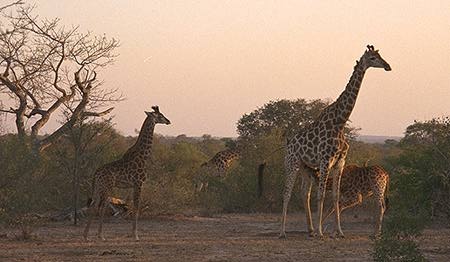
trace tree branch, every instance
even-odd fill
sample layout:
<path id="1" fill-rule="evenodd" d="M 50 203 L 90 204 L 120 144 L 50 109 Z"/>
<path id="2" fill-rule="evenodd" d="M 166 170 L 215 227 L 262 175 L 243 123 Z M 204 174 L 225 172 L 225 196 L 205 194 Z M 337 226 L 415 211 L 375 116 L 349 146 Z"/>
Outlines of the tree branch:
<path id="1" fill-rule="evenodd" d="M 110 113 L 114 108 L 115 107 L 112 107 L 104 111 L 100 112 L 83 112 L 83 117 L 100 117 Z"/>
<path id="2" fill-rule="evenodd" d="M 16 126 L 21 137 L 26 136 L 25 129 L 25 117 L 30 118 L 35 116 L 39 119 L 31 125 L 31 138 L 41 151 L 57 140 L 70 128 L 82 121 L 87 117 L 103 116 L 111 112 L 112 108 L 102 111 L 98 108 L 107 108 L 113 103 L 121 101 L 114 96 L 117 89 L 107 90 L 102 88 L 102 82 L 97 80 L 97 74 L 96 69 L 111 64 L 116 56 L 115 49 L 120 45 L 117 40 L 103 36 L 94 36 L 91 32 L 80 33 L 77 25 L 67 29 L 61 24 L 59 19 L 41 19 L 34 15 L 35 7 L 21 7 L 15 12 L 7 13 L 1 11 L 0 16 L 2 20 L 0 38 L 0 91 L 7 94 L 17 106 L 13 109 L 0 111 L 15 114 Z M 52 114 L 60 110 L 67 119 L 56 131 L 39 142 L 38 133 L 48 122 Z M 23 1 L 8 0 L 17 4 Z"/>
<path id="3" fill-rule="evenodd" d="M 6 5 L 0 7 L 0 12 L 8 8 L 16 5 L 20 5 L 24 4 L 24 1 L 23 0 L 19 0 L 17 1 L 16 1 Z"/>
<path id="4" fill-rule="evenodd" d="M 16 114 L 16 112 L 11 108 L 10 110 L 0 109 L 0 112 L 7 113 Z"/>

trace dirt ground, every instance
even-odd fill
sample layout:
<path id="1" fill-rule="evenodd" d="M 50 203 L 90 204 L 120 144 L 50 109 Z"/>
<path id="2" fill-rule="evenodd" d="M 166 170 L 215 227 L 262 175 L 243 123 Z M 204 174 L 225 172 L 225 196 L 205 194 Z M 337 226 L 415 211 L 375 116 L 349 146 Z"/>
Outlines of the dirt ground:
<path id="1" fill-rule="evenodd" d="M 16 240 L 13 233 L 0 229 L 0 261 L 259 261 L 370 261 L 373 243 L 369 237 L 373 227 L 370 216 L 366 215 L 356 218 L 350 213 L 344 214 L 343 229 L 347 238 L 338 240 L 327 238 L 321 240 L 308 238 L 305 228 L 304 214 L 298 213 L 288 215 L 288 240 L 278 240 L 279 214 L 229 214 L 212 217 L 178 216 L 160 217 L 140 220 L 140 241 L 136 242 L 129 235 L 132 221 L 114 218 L 108 220 L 105 229 L 106 242 L 95 239 L 96 223 L 91 232 L 92 236 L 87 243 L 81 237 L 84 224 L 78 227 L 65 223 L 48 223 L 37 230 L 35 239 L 27 241 Z M 437 226 L 426 230 L 420 240 L 420 246 L 426 257 L 432 261 L 450 261 L 450 229 Z"/>

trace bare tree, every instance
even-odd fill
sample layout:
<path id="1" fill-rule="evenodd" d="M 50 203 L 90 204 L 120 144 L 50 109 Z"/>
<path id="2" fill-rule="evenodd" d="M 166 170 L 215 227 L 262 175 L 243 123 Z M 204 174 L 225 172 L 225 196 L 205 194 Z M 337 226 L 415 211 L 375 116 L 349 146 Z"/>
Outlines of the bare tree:
<path id="1" fill-rule="evenodd" d="M 23 0 L 17 0 L 15 1 L 8 1 L 5 3 L 0 4 L 0 12 L 7 9 L 8 8 L 18 5 L 20 5 L 24 4 Z"/>
<path id="2" fill-rule="evenodd" d="M 0 23 L 0 95 L 7 97 L 10 104 L 0 109 L 3 113 L 14 114 L 18 136 L 23 139 L 29 136 L 36 149 L 41 151 L 55 142 L 74 125 L 87 117 L 103 116 L 111 112 L 113 108 L 108 106 L 123 99 L 115 89 L 106 89 L 102 87 L 102 82 L 97 80 L 97 71 L 102 68 L 111 64 L 116 56 L 115 50 L 120 45 L 117 39 L 94 35 L 90 32 L 82 33 L 77 26 L 67 27 L 61 24 L 59 19 L 40 19 L 34 12 L 34 7 L 20 5 L 16 12 L 8 13 L 2 11 Z M 40 138 L 39 133 L 55 113 L 64 115 L 65 122 L 52 133 L 44 138 Z"/>

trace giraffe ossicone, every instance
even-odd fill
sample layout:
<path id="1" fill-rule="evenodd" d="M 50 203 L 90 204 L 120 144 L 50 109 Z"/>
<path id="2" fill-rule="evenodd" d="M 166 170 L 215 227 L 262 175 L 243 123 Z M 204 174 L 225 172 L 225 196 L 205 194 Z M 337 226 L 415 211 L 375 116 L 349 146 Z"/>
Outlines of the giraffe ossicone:
<path id="1" fill-rule="evenodd" d="M 105 209 L 106 201 L 113 188 L 133 188 L 133 209 L 134 217 L 132 225 L 132 233 L 136 241 L 139 240 L 137 229 L 137 225 L 139 213 L 139 205 L 142 186 L 149 174 L 149 168 L 151 164 L 153 137 L 154 129 L 156 124 L 170 124 L 170 120 L 165 117 L 159 110 L 158 105 L 151 108 L 155 111 L 149 112 L 145 111 L 147 116 L 143 124 L 136 142 L 133 146 L 129 148 L 121 158 L 113 162 L 107 164 L 99 168 L 95 173 L 92 199 L 92 203 L 88 210 L 88 220 L 84 232 L 84 238 L 87 239 L 91 223 L 96 212 L 99 214 L 98 238 L 104 239 L 103 232 L 103 218 Z"/>
<path id="2" fill-rule="evenodd" d="M 381 56 L 378 51 L 372 45 L 368 45 L 366 50 L 362 56 L 357 62 L 354 68 L 353 73 L 345 89 L 337 99 L 337 100 L 324 109 L 316 120 L 306 128 L 289 139 L 286 146 L 285 167 L 286 176 L 283 199 L 283 206 L 280 235 L 282 238 L 286 237 L 285 228 L 287 213 L 288 203 L 291 197 L 293 187 L 296 179 L 299 174 L 303 176 L 314 176 L 315 172 L 319 171 L 319 182 L 317 202 L 317 230 L 315 233 L 312 223 L 312 217 L 310 212 L 306 212 L 310 235 L 314 235 L 323 236 L 323 205 L 325 197 L 326 184 L 330 172 L 333 172 L 333 201 L 335 212 L 335 229 L 338 236 L 344 237 L 340 223 L 339 192 L 341 176 L 349 146 L 344 135 L 344 128 L 354 107 L 359 90 L 366 70 L 371 67 L 378 68 L 382 68 L 387 71 L 391 71 L 391 67 Z M 302 196 L 304 204 L 305 210 L 310 210 L 310 197 L 312 182 L 307 183 L 303 183 Z"/>

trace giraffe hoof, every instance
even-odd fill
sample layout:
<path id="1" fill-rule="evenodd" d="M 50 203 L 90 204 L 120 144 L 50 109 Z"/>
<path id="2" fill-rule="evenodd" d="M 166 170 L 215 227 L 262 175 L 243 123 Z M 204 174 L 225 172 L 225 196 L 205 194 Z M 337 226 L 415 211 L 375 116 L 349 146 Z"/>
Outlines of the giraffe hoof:
<path id="1" fill-rule="evenodd" d="M 316 238 L 320 240 L 324 240 L 325 237 L 324 237 L 323 233 L 316 233 L 314 236 L 314 238 Z"/>
<path id="2" fill-rule="evenodd" d="M 369 239 L 374 240 L 378 240 L 382 237 L 381 236 L 380 234 L 371 234 L 369 237 Z"/>
<path id="3" fill-rule="evenodd" d="M 278 238 L 281 239 L 287 239 L 286 233 L 284 232 L 280 233 L 280 234 Z"/>
<path id="4" fill-rule="evenodd" d="M 98 239 L 102 241 L 106 241 L 105 237 L 103 236 L 98 236 Z"/>
<path id="5" fill-rule="evenodd" d="M 338 233 L 334 234 L 333 238 L 338 239 L 344 239 L 345 237 L 345 235 L 341 232 L 342 233 Z"/>

